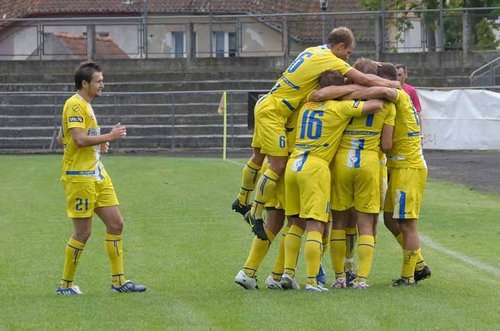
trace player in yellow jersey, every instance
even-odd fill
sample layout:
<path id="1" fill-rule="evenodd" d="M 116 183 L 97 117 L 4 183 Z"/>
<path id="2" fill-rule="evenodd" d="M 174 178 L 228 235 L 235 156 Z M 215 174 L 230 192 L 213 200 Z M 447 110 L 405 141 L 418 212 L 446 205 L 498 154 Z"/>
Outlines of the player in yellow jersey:
<path id="1" fill-rule="evenodd" d="M 123 221 L 118 206 L 118 202 L 112 182 L 101 161 L 101 152 L 107 153 L 109 146 L 109 142 L 126 137 L 126 127 L 118 123 L 108 134 L 101 134 L 94 112 L 90 103 L 93 98 L 100 95 L 104 87 L 102 70 L 100 66 L 92 62 L 88 62 L 81 65 L 75 73 L 76 94 L 69 98 L 64 105 L 62 119 L 62 137 L 64 149 L 61 178 L 65 189 L 67 214 L 73 221 L 73 233 L 66 246 L 65 253 L 64 269 L 61 281 L 56 290 L 56 294 L 63 295 L 74 295 L 81 294 L 80 288 L 73 283 L 77 266 L 86 242 L 91 234 L 92 217 L 94 212 L 100 217 L 106 227 L 105 240 L 105 247 L 110 263 L 112 279 L 111 291 L 119 293 L 126 292 L 144 292 L 146 287 L 127 280 L 124 275 L 122 241 Z"/>
<path id="2" fill-rule="evenodd" d="M 411 101 L 410 96 L 401 89 L 397 89 L 397 96 L 394 101 L 397 110 L 396 115 L 392 149 L 387 155 L 388 160 L 389 178 L 388 189 L 384 209 L 384 222 L 386 226 L 398 240 L 403 249 L 403 262 L 401 274 L 401 278 L 393 282 L 393 286 L 413 286 L 418 281 L 430 277 L 431 273 L 421 254 L 417 224 L 427 177 L 427 167 L 422 153 L 419 117 Z M 391 63 L 385 63 L 378 69 L 380 76 L 391 78 L 397 75 L 397 69 Z"/>
<path id="3" fill-rule="evenodd" d="M 305 253 L 307 279 L 306 290 L 318 292 L 329 290 L 318 284 L 316 279 L 319 269 L 322 252 L 324 231 L 328 231 L 330 196 L 330 177 L 329 164 L 333 158 L 339 144 L 342 133 L 352 117 L 357 117 L 378 111 L 382 106 L 382 100 L 356 101 L 358 100 L 336 101 L 328 101 L 315 103 L 311 102 L 306 103 L 299 111 L 295 145 L 294 149 L 287 164 L 285 179 L 285 214 L 290 217 L 293 225 L 306 230 L 307 236 L 305 247 Z M 296 254 L 288 255 L 289 251 L 288 246 L 289 232 L 286 239 L 285 268 L 281 283 L 283 289 L 296 289 L 300 288 L 295 278 Z M 342 85 L 344 81 L 340 71 L 327 72 L 331 84 Z M 289 238 L 294 241 L 293 236 Z"/>
<path id="4" fill-rule="evenodd" d="M 351 30 L 345 27 L 340 27 L 333 30 L 330 34 L 326 45 L 307 48 L 293 61 L 276 83 L 269 93 L 260 98 L 255 108 L 255 128 L 252 142 L 253 154 L 251 158 L 243 169 L 241 189 L 237 199 L 232 203 L 232 209 L 245 215 L 246 220 L 252 224 L 253 230 L 260 239 L 267 239 L 263 224 L 262 211 L 267 201 L 273 197 L 277 182 L 284 172 L 288 156 L 288 143 L 286 138 L 285 125 L 289 116 L 300 108 L 305 99 L 317 86 L 317 81 L 320 74 L 328 70 L 337 70 L 354 82 L 362 85 L 371 86 L 376 85 L 400 87 L 399 82 L 382 79 L 374 75 L 366 75 L 354 69 L 346 62 L 355 46 L 355 41 Z M 266 155 L 269 159 L 270 165 L 257 182 L 255 175 L 260 169 Z M 249 193 L 258 187 L 255 196 L 251 211 L 248 200 Z"/>
<path id="5" fill-rule="evenodd" d="M 391 147 L 395 113 L 395 107 L 391 102 L 385 101 L 382 110 L 376 113 L 356 118 L 352 118 L 344 132 L 332 166 L 332 189 L 331 206 L 333 219 L 331 239 L 331 250 L 332 264 L 337 278 L 331 287 L 342 288 L 347 286 L 344 264 L 344 258 L 346 250 L 346 227 L 354 214 L 360 237 L 358 246 L 359 268 L 357 277 L 352 284 L 354 288 L 364 289 L 368 287 L 366 280 L 369 274 L 373 258 L 374 246 L 374 215 L 378 215 L 380 208 L 380 167 L 379 150 L 389 151 Z M 353 66 L 364 73 L 377 73 L 377 66 L 373 61 L 366 59 L 359 59 Z M 395 95 L 395 91 L 390 91 Z"/>

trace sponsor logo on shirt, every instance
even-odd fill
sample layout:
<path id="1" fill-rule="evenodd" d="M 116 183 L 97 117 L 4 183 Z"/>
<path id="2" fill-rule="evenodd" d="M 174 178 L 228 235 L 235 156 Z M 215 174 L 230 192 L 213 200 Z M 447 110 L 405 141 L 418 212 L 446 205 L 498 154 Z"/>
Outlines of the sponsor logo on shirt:
<path id="1" fill-rule="evenodd" d="M 70 116 L 68 119 L 69 122 L 76 122 L 83 123 L 83 117 L 77 116 Z"/>

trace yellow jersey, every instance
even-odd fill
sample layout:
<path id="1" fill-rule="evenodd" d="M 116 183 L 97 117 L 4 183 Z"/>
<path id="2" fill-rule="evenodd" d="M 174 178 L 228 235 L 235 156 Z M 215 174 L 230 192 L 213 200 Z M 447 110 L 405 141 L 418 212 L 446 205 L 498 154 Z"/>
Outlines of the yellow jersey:
<path id="1" fill-rule="evenodd" d="M 100 145 L 81 147 L 77 147 L 70 134 L 69 130 L 73 128 L 81 128 L 90 136 L 95 136 L 100 135 L 100 128 L 97 123 L 93 110 L 90 104 L 78 94 L 75 94 L 66 101 L 64 105 L 62 119 L 62 132 L 64 147 L 61 178 L 62 181 L 83 182 L 97 181 L 105 178 L 107 174 L 101 161 Z"/>
<path id="2" fill-rule="evenodd" d="M 318 157 L 330 164 L 338 148 L 343 132 L 347 125 L 351 117 L 358 117 L 362 115 L 364 101 L 354 100 L 338 101 L 331 100 L 323 102 L 308 102 L 301 108 L 298 115 L 294 149 L 289 159 L 302 158 L 302 162 L 297 162 L 297 169 L 293 170 L 301 171 L 298 168 L 302 166 L 308 157 Z"/>
<path id="3" fill-rule="evenodd" d="M 394 168 L 426 168 L 426 164 L 422 153 L 421 142 L 421 136 L 419 118 L 416 110 L 412 103 L 410 96 L 401 89 L 397 89 L 396 111 L 395 126 L 393 134 L 393 145 L 391 151 L 387 156 L 388 160 L 387 166 Z"/>
<path id="4" fill-rule="evenodd" d="M 269 93 L 274 99 L 279 111 L 283 118 L 287 118 L 294 111 L 299 109 L 306 98 L 312 91 L 318 87 L 318 78 L 324 72 L 330 70 L 338 70 L 344 75 L 353 68 L 345 61 L 335 56 L 327 45 L 306 48 L 289 66 L 276 83 Z"/>
<path id="5" fill-rule="evenodd" d="M 371 151 L 378 153 L 380 148 L 380 140 L 382 129 L 385 124 L 395 126 L 396 106 L 391 102 L 386 101 L 379 112 L 351 119 L 343 134 L 339 149 Z"/>

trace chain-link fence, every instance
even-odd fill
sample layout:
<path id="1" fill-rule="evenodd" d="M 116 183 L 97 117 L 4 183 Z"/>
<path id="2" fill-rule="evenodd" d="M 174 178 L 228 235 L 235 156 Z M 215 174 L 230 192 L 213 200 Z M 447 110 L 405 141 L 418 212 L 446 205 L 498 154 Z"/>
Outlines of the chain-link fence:
<path id="1" fill-rule="evenodd" d="M 224 134 L 224 124 L 223 115 L 218 113 L 222 91 L 196 91 L 194 92 L 136 92 L 106 93 L 94 99 L 92 105 L 98 122 L 103 132 L 107 132 L 115 124 L 119 122 L 127 126 L 127 139 L 113 141 L 110 147 L 124 151 L 168 150 L 172 151 L 191 150 L 204 151 L 208 153 L 222 153 Z M 56 151 L 61 148 L 56 141 L 61 125 L 61 118 L 64 102 L 72 93 L 50 92 L 0 92 L 0 151 L 16 153 L 29 151 L 42 152 Z M 226 138 L 228 151 L 249 148 L 251 141 L 251 131 L 247 130 L 248 103 L 247 105 L 248 91 L 227 91 L 227 117 Z"/>

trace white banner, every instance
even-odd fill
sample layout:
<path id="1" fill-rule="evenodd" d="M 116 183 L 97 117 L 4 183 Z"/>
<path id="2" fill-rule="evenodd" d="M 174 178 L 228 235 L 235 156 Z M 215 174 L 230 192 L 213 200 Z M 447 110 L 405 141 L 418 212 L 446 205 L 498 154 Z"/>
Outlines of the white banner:
<path id="1" fill-rule="evenodd" d="M 423 122 L 422 129 L 424 137 L 424 149 L 453 150 L 500 150 L 500 93 L 483 90 L 462 90 L 442 91 L 419 89 L 417 91 L 422 107 L 422 114 Z"/>

